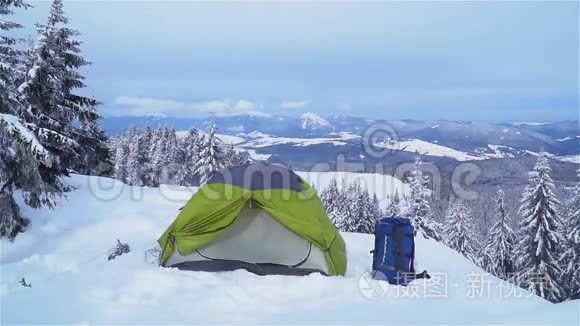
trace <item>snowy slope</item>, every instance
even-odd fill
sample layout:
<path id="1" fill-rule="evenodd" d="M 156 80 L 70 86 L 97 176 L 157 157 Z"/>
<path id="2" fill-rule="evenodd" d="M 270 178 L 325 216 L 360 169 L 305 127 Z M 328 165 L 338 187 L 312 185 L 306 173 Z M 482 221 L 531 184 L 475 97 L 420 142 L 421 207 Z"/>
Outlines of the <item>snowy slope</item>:
<path id="1" fill-rule="evenodd" d="M 220 139 L 223 142 L 227 144 L 231 144 L 235 145 L 244 142 L 245 140 L 244 138 L 232 135 L 220 134 L 216 134 L 216 137 Z M 177 131 L 176 133 L 177 137 L 186 137 L 189 131 L 185 130 L 186 131 Z M 202 131 L 198 131 L 201 135 L 205 135 L 206 133 Z"/>
<path id="2" fill-rule="evenodd" d="M 346 132 L 326 135 L 326 137 L 303 138 L 283 137 L 277 137 L 257 132 L 253 132 L 248 134 L 240 134 L 239 137 L 246 137 L 246 141 L 237 143 L 238 145 L 248 149 L 255 148 L 261 148 L 278 145 L 287 145 L 296 147 L 300 147 L 321 144 L 332 144 L 336 146 L 341 146 L 346 145 L 348 141 L 359 138 L 359 136 Z"/>
<path id="3" fill-rule="evenodd" d="M 387 292 L 385 296 L 375 300 L 367 299 L 360 291 L 361 278 L 371 262 L 372 236 L 357 234 L 345 234 L 349 263 L 346 277 L 324 277 L 318 274 L 304 277 L 284 276 L 261 277 L 242 271 L 218 273 L 189 272 L 162 268 L 144 261 L 144 251 L 151 247 L 195 189 L 163 187 L 159 189 L 130 187 L 109 179 L 74 176 L 70 182 L 78 187 L 56 211 L 24 209 L 25 213 L 33 217 L 32 228 L 13 243 L 2 240 L 0 307 L 2 324 L 181 324 L 214 323 L 277 324 L 312 323 L 369 324 L 555 324 L 578 325 L 578 303 L 568 303 L 555 305 L 516 289 L 514 297 L 499 298 L 495 289 L 506 284 L 492 277 L 488 277 L 492 291 L 489 297 L 469 298 L 467 284 L 468 275 L 480 270 L 455 252 L 435 242 L 417 239 L 417 269 L 426 269 L 433 274 L 447 273 L 446 297 L 430 297 L 437 285 L 434 280 L 418 282 L 403 292 L 397 287 L 380 284 Z M 108 248 L 113 247 L 116 238 L 130 243 L 133 252 L 111 261 L 106 260 Z M 23 277 L 32 284 L 31 288 L 20 287 L 17 281 Z M 320 177 L 321 186 L 329 177 Z"/>
<path id="4" fill-rule="evenodd" d="M 417 152 L 423 155 L 437 156 L 444 157 L 449 157 L 460 161 L 484 159 L 478 156 L 471 155 L 467 153 L 433 143 L 417 139 L 410 139 L 392 143 L 385 143 L 381 145 L 385 148 L 410 152 Z"/>

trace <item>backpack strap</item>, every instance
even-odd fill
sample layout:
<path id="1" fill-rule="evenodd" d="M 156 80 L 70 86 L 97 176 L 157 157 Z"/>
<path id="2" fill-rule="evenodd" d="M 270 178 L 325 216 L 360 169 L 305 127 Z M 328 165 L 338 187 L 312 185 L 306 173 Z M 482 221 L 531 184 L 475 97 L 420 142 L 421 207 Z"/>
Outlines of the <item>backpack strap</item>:
<path id="1" fill-rule="evenodd" d="M 393 233 L 392 231 L 393 238 L 394 256 L 395 260 L 394 264 L 395 270 L 400 271 L 405 270 L 404 261 L 404 257 L 402 251 L 401 245 L 405 237 L 404 229 L 402 228 L 406 225 L 397 223 L 393 227 Z"/>

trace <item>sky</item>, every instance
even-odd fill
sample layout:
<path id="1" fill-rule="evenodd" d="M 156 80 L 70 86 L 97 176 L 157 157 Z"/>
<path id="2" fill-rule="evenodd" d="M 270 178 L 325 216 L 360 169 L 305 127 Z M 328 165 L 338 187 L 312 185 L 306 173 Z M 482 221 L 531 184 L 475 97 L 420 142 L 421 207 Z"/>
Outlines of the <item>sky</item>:
<path id="1" fill-rule="evenodd" d="M 299 115 L 307 111 L 324 115 L 342 114 L 383 119 L 435 119 L 493 121 L 545 121 L 579 119 L 579 5 L 576 1 L 528 2 L 400 2 L 381 1 L 369 2 L 304 2 L 64 1 L 64 6 L 71 25 L 82 33 L 83 55 L 94 63 L 83 70 L 88 86 L 83 92 L 104 102 L 100 109 L 104 115 L 155 115 L 185 117 L 205 117 L 212 111 L 219 115 L 251 114 L 260 115 Z M 33 23 L 45 21 L 50 2 L 30 1 L 34 8 L 17 12 L 16 19 L 29 27 L 24 33 L 34 33 Z"/>

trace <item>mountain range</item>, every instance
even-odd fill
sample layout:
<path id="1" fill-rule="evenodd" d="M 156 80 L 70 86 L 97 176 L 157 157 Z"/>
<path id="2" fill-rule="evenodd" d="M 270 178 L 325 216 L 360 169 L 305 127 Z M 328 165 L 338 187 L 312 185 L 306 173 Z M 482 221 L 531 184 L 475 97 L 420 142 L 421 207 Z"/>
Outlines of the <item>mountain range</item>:
<path id="1" fill-rule="evenodd" d="M 341 153 L 351 160 L 358 161 L 366 161 L 368 154 L 365 150 L 365 143 L 380 147 L 389 152 L 389 162 L 407 161 L 409 155 L 418 152 L 435 160 L 448 159 L 458 161 L 466 161 L 533 156 L 542 151 L 546 152 L 556 160 L 577 163 L 580 156 L 580 126 L 578 121 L 562 121 L 546 123 L 530 122 L 503 123 L 441 120 L 433 121 L 407 120 L 375 120 L 343 115 L 336 115 L 323 117 L 313 113 L 306 113 L 299 117 L 242 115 L 215 117 L 222 140 L 247 151 L 256 158 L 298 164 L 303 163 L 310 164 L 327 160 L 331 157 Z M 127 129 L 134 125 L 168 125 L 180 130 L 186 130 L 193 126 L 203 130 L 208 119 L 161 117 L 105 117 L 102 124 L 109 135 L 115 134 Z"/>

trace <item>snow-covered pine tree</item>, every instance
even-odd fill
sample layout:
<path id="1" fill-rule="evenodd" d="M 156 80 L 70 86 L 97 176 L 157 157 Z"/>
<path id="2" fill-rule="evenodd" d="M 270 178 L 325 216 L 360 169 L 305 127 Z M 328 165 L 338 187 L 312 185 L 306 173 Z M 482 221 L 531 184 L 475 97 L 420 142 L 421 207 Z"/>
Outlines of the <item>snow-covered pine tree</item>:
<path id="1" fill-rule="evenodd" d="M 22 0 L 2 0 L 0 3 L 0 32 L 2 33 L 0 36 L 0 109 L 2 113 L 20 111 L 20 108 L 15 108 L 21 106 L 17 99 L 18 95 L 17 90 L 17 80 L 21 73 L 19 69 L 22 64 L 23 54 L 16 46 L 20 40 L 8 34 L 13 30 L 22 28 L 22 25 L 7 19 L 14 14 L 13 8 L 17 8 L 25 9 L 30 6 Z"/>
<path id="2" fill-rule="evenodd" d="M 114 150 L 113 163 L 114 161 L 114 178 L 123 182 L 127 182 L 127 167 L 129 151 L 128 132 L 125 132 L 120 135 L 116 137 L 112 140 L 112 150 Z"/>
<path id="3" fill-rule="evenodd" d="M 147 161 L 147 148 L 145 144 L 144 134 L 142 130 L 137 128 L 133 128 L 130 133 L 128 147 L 129 151 L 127 159 L 127 172 L 126 181 L 128 185 L 142 186 L 147 185 L 143 182 L 148 179 L 143 175 L 142 171 Z"/>
<path id="4" fill-rule="evenodd" d="M 481 262 L 481 266 L 490 273 L 502 279 L 506 280 L 513 275 L 515 271 L 514 254 L 514 250 L 516 238 L 514 233 L 509 225 L 509 218 L 505 208 L 505 195 L 502 189 L 499 189 L 497 193 L 495 210 L 498 219 L 496 223 L 492 226 L 487 238 L 485 246 L 482 252 Z"/>
<path id="5" fill-rule="evenodd" d="M 371 206 L 372 210 L 371 210 L 373 217 L 375 223 L 380 218 L 384 217 L 384 213 L 380 206 L 380 204 L 377 196 L 375 195 L 377 194 L 373 194 Z M 374 229 L 374 223 L 373 224 L 373 231 Z"/>
<path id="6" fill-rule="evenodd" d="M 339 227 L 340 231 L 351 232 L 356 232 L 359 225 L 357 220 L 361 209 L 359 205 L 359 200 L 360 184 L 357 182 L 353 182 L 345 186 L 344 184 L 341 190 L 344 195 L 344 201 L 345 205 L 340 209 L 342 210 L 341 215 Z"/>
<path id="7" fill-rule="evenodd" d="M 104 159 L 108 164 L 110 157 L 106 144 L 106 138 L 99 125 L 100 115 L 96 109 L 98 103 L 95 99 L 76 94 L 74 90 L 85 87 L 83 77 L 78 70 L 89 63 L 80 54 L 80 41 L 75 38 L 81 33 L 67 26 L 68 20 L 64 15 L 62 0 L 53 0 L 48 19 L 47 24 L 37 24 L 39 39 L 34 51 L 33 65 L 30 69 L 24 82 L 20 85 L 19 90 L 23 95 L 28 108 L 30 122 L 35 124 L 38 128 L 36 132 L 40 142 L 49 150 L 59 157 L 58 163 L 43 170 L 43 177 L 56 178 L 68 174 L 69 169 L 91 173 Z"/>
<path id="8" fill-rule="evenodd" d="M 136 128 L 140 136 L 138 145 L 139 149 L 139 177 L 141 181 L 141 185 L 146 186 L 156 186 L 153 175 L 152 167 L 149 155 L 150 149 L 152 145 L 153 137 L 153 132 L 151 126 L 147 122 L 144 128 Z"/>
<path id="9" fill-rule="evenodd" d="M 181 145 L 180 145 L 183 149 L 184 157 L 183 155 L 184 165 L 183 170 L 184 170 L 182 179 L 180 182 L 181 185 L 193 185 L 194 183 L 195 169 L 194 169 L 199 157 L 200 138 L 198 130 L 193 126 L 188 132 L 186 136 L 181 141 Z"/>
<path id="10" fill-rule="evenodd" d="M 148 166 L 147 168 L 148 178 L 150 185 L 154 187 L 159 185 L 159 181 L 163 162 L 164 148 L 165 141 L 164 140 L 164 131 L 162 127 L 159 127 L 152 132 L 152 133 L 147 150 L 147 162 Z"/>
<path id="11" fill-rule="evenodd" d="M 179 170 L 180 159 L 179 154 L 180 154 L 177 142 L 176 132 L 173 126 L 171 129 L 166 129 L 164 132 L 164 140 L 165 144 L 164 148 L 163 165 L 160 182 L 164 184 L 175 184 L 176 177 Z"/>
<path id="12" fill-rule="evenodd" d="M 176 131 L 173 126 L 171 130 L 172 134 L 171 139 L 173 150 L 172 159 L 172 176 L 171 180 L 173 185 L 186 185 L 186 179 L 188 175 L 188 171 L 187 164 L 190 162 L 186 160 L 187 155 L 180 136 L 179 138 Z"/>
<path id="13" fill-rule="evenodd" d="M 110 176 L 114 171 L 112 161 L 112 156 L 116 154 L 107 147 L 108 138 L 99 124 L 96 122 L 85 123 L 78 131 L 76 138 L 77 142 L 82 150 L 79 161 L 74 165 L 73 169 L 81 174 L 87 175 Z"/>
<path id="14" fill-rule="evenodd" d="M 245 153 L 241 153 L 235 150 L 233 144 L 230 144 L 226 147 L 224 157 L 224 161 L 223 165 L 227 167 L 231 167 L 250 163 L 249 157 Z"/>
<path id="15" fill-rule="evenodd" d="M 344 199 L 342 191 L 338 187 L 337 182 L 334 178 L 330 183 L 320 194 L 320 198 L 323 205 L 324 206 L 329 217 L 336 227 L 340 229 L 343 222 L 342 220 L 344 203 Z"/>
<path id="16" fill-rule="evenodd" d="M 223 153 L 220 142 L 216 135 L 217 128 L 213 114 L 206 131 L 206 135 L 203 136 L 200 147 L 199 159 L 194 166 L 194 172 L 199 176 L 201 184 L 205 183 L 215 172 L 223 168 Z"/>
<path id="17" fill-rule="evenodd" d="M 465 208 L 461 202 L 455 202 L 448 210 L 445 227 L 445 243 L 451 248 L 462 254 L 471 261 L 476 262 L 478 257 L 478 246 L 477 239 L 473 231 L 474 229 L 474 223 Z"/>
<path id="18" fill-rule="evenodd" d="M 414 170 L 411 173 L 409 180 L 410 191 L 408 201 L 408 215 L 415 229 L 415 234 L 420 234 L 426 238 L 431 238 L 440 241 L 441 239 L 438 231 L 440 226 L 432 219 L 428 198 L 430 196 L 428 188 L 428 177 L 423 175 L 421 169 L 422 163 L 420 155 L 416 155 L 414 166 Z"/>
<path id="19" fill-rule="evenodd" d="M 376 219 L 376 213 L 373 208 L 373 202 L 367 190 L 362 188 L 360 182 L 354 181 L 346 187 L 342 188 L 343 196 L 344 197 L 343 202 L 337 213 L 340 217 L 338 221 L 338 226 L 340 230 L 348 232 L 369 233 L 373 232 Z"/>
<path id="20" fill-rule="evenodd" d="M 566 289 L 566 299 L 580 299 L 580 181 L 579 181 L 573 189 L 571 198 L 567 204 L 567 215 L 565 223 L 567 232 L 562 237 L 566 239 L 565 251 L 561 260 L 564 265 L 563 284 L 567 284 Z M 578 170 L 578 178 L 580 179 L 580 170 Z"/>
<path id="21" fill-rule="evenodd" d="M 389 203 L 384 213 L 385 217 L 397 217 L 401 214 L 400 207 L 400 200 L 399 195 L 397 190 L 395 190 L 395 193 Z"/>
<path id="22" fill-rule="evenodd" d="M 564 299 L 565 293 L 560 283 L 562 272 L 558 263 L 558 247 L 561 243 L 557 227 L 559 223 L 558 200 L 554 197 L 553 190 L 554 185 L 550 176 L 551 171 L 545 154 L 541 153 L 533 170 L 529 173 L 530 179 L 522 198 L 519 211 L 523 218 L 520 225 L 521 234 L 516 256 L 518 257 L 516 263 L 520 273 L 517 280 L 520 286 L 552 302 L 558 302 Z"/>
<path id="23" fill-rule="evenodd" d="M 58 178 L 46 177 L 45 170 L 55 164 L 58 160 L 39 140 L 36 134 L 40 129 L 31 120 L 26 105 L 22 102 L 17 89 L 20 80 L 25 79 L 25 73 L 22 69 L 22 52 L 15 47 L 19 40 L 6 33 L 22 27 L 20 24 L 10 21 L 8 17 L 14 14 L 13 9 L 25 9 L 30 6 L 25 2 L 18 0 L 2 0 L 0 4 L 0 152 L 0 237 L 6 236 L 12 241 L 18 233 L 23 232 L 28 223 L 27 219 L 22 216 L 13 196 L 15 190 L 21 190 L 26 204 L 34 208 L 45 206 L 52 207 L 55 201 L 67 187 L 62 184 Z"/>

